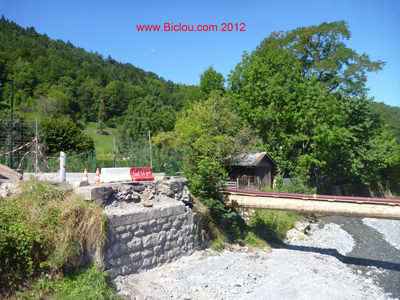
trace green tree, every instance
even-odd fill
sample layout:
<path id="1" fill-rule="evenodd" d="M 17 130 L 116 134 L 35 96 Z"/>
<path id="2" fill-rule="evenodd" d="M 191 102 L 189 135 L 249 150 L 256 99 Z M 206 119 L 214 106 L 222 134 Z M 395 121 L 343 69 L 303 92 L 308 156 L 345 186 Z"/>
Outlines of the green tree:
<path id="1" fill-rule="evenodd" d="M 42 146 L 44 152 L 49 153 L 53 153 L 61 151 L 67 152 L 68 151 L 83 151 L 94 150 L 94 141 L 92 137 L 82 132 L 76 124 L 69 120 L 61 120 L 57 119 L 45 118 L 40 121 L 39 126 L 40 129 L 39 134 L 39 141 Z"/>
<path id="2" fill-rule="evenodd" d="M 217 72 L 213 67 L 214 66 L 211 66 L 205 70 L 200 76 L 200 83 L 199 88 L 201 92 L 205 95 L 205 99 L 212 91 L 216 91 L 218 90 L 221 94 L 222 96 L 225 91 L 224 85 L 225 79 L 224 79 L 222 74 Z"/>
<path id="3" fill-rule="evenodd" d="M 142 134 L 147 135 L 149 131 L 153 135 L 165 131 L 171 131 L 174 127 L 176 119 L 176 113 L 172 107 L 163 105 L 163 103 L 157 98 L 149 95 L 143 98 L 138 105 L 133 102 L 131 102 L 122 119 L 121 125 L 118 130 L 118 140 L 120 151 L 126 152 L 131 148 L 144 144 L 147 138 L 142 139 Z"/>
<path id="4" fill-rule="evenodd" d="M 386 143 L 381 144 L 373 137 L 377 124 L 369 108 L 371 103 L 361 92 L 363 85 L 363 73 L 352 72 L 351 75 L 346 71 L 354 65 L 343 66 L 342 60 L 349 61 L 344 55 L 350 55 L 343 44 L 336 44 L 337 40 L 331 37 L 331 46 L 328 46 L 325 37 L 337 35 L 344 28 L 335 23 L 324 24 L 320 26 L 300 29 L 286 34 L 278 33 L 263 41 L 252 54 L 246 54 L 229 77 L 229 97 L 234 108 L 248 125 L 263 138 L 266 149 L 281 166 L 281 170 L 305 178 L 312 170 L 317 178 L 324 173 L 330 176 L 366 182 L 376 180 L 390 146 Z M 303 44 L 308 40 L 310 44 L 319 39 L 322 46 L 320 50 L 320 60 L 327 58 L 333 65 L 331 71 L 328 64 L 310 59 L 308 52 L 302 55 Z M 334 53 L 330 53 L 337 47 L 339 60 L 333 61 Z M 366 59 L 359 59 L 358 64 L 366 63 Z M 339 64 L 344 69 L 336 69 Z M 342 82 L 336 87 L 338 81 Z M 327 79 L 337 78 L 332 81 Z M 302 39 L 297 35 L 303 35 Z"/>
<path id="5" fill-rule="evenodd" d="M 300 62 L 302 66 L 302 73 L 304 77 L 316 76 L 318 81 L 328 88 L 329 92 L 343 91 L 347 95 L 362 95 L 365 91 L 365 83 L 367 79 L 366 72 L 376 72 L 382 69 L 385 63 L 379 60 L 375 62 L 371 61 L 368 55 L 364 54 L 360 55 L 346 46 L 343 40 L 348 40 L 351 36 L 347 23 L 343 21 L 326 23 L 316 26 L 302 27 L 286 32 L 274 32 L 259 45 L 256 51 L 264 51 L 265 48 L 280 48 L 295 56 Z"/>
<path id="6" fill-rule="evenodd" d="M 62 114 L 63 110 L 62 102 L 57 98 L 51 97 L 46 97 L 40 96 L 40 98 L 36 103 L 39 114 L 44 118 L 54 118 L 58 117 Z"/>
<path id="7" fill-rule="evenodd" d="M 169 145 L 173 147 L 184 147 L 188 149 L 189 171 L 194 173 L 199 162 L 206 157 L 211 157 L 217 161 L 222 162 L 232 155 L 249 150 L 258 139 L 251 130 L 245 126 L 243 127 L 237 114 L 233 111 L 225 98 L 220 96 L 218 92 L 212 92 L 207 100 L 200 102 L 194 103 L 192 107 L 186 110 L 181 114 L 174 127 L 174 132 L 166 134 L 161 134 L 153 140 L 156 144 L 163 145 Z"/>
<path id="8" fill-rule="evenodd" d="M 392 133 L 394 138 L 396 138 L 397 143 L 400 144 L 400 107 L 394 107 L 387 105 L 386 105 L 382 102 L 378 103 L 374 102 L 372 102 L 371 110 L 375 113 L 384 126 L 380 128 L 385 130 L 389 129 Z M 387 125 L 388 127 L 385 126 Z"/>

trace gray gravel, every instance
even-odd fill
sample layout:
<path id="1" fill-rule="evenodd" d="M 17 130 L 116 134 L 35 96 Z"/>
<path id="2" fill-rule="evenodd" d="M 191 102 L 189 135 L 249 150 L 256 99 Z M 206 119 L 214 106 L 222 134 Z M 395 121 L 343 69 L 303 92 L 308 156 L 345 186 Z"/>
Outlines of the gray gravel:
<path id="1" fill-rule="evenodd" d="M 122 277 L 117 277 L 114 282 L 120 294 L 130 299 L 280 299 L 392 299 L 389 295 L 384 293 L 381 288 L 375 285 L 372 278 L 365 278 L 342 262 L 343 255 L 351 251 L 354 245 L 354 241 L 350 235 L 335 224 L 328 224 L 322 229 L 318 229 L 318 225 L 313 225 L 306 240 L 288 243 L 284 248 L 276 248 L 271 251 L 265 251 L 250 249 L 236 245 L 233 250 L 220 253 L 209 250 L 199 251 L 188 257 L 184 257 L 170 264 L 143 273 Z M 381 272 L 371 267 L 371 272 Z"/>
<path id="2" fill-rule="evenodd" d="M 364 224 L 371 227 L 375 229 L 383 235 L 386 241 L 399 250 L 400 250 L 400 221 L 398 220 L 372 219 L 374 218 L 364 218 L 363 221 Z"/>

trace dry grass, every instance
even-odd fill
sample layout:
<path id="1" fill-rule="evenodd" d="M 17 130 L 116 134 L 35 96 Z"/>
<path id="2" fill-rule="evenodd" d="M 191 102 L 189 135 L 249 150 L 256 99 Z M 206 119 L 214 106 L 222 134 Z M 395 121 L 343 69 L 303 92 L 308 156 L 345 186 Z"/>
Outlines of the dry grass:
<path id="1" fill-rule="evenodd" d="M 10 197 L 0 199 L 0 295 L 8 294 L 12 291 L 27 285 L 26 283 L 46 272 L 57 270 L 60 272 L 63 268 L 77 264 L 83 254 L 97 252 L 105 237 L 105 224 L 106 220 L 101 208 L 84 200 L 78 195 L 68 192 L 61 191 L 49 183 L 35 180 L 30 180 L 22 185 L 20 192 Z"/>

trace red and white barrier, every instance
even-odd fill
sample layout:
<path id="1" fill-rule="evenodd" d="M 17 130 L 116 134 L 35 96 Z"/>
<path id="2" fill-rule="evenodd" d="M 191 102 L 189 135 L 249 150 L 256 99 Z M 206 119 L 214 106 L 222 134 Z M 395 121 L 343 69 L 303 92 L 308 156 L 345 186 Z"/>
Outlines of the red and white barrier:
<path id="1" fill-rule="evenodd" d="M 145 181 L 154 180 L 152 168 L 131 168 L 130 173 L 130 174 L 132 181 Z"/>
<path id="2" fill-rule="evenodd" d="M 100 181 L 105 183 L 112 182 L 116 182 L 123 181 L 121 182 L 134 181 L 149 181 L 154 180 L 152 168 L 102 168 L 101 171 Z"/>
<path id="3" fill-rule="evenodd" d="M 38 151 L 29 151 L 24 154 L 21 160 L 17 170 L 20 170 L 22 163 L 24 159 L 28 154 L 32 153 L 36 155 L 36 162 L 34 166 L 37 171 L 36 178 L 43 180 L 47 180 L 46 179 L 43 174 L 39 168 L 38 159 L 38 154 L 40 154 L 45 164 L 49 170 L 51 173 L 51 171 L 45 158 L 54 158 L 59 159 L 56 161 L 60 160 L 60 167 L 57 173 L 49 179 L 52 179 L 64 181 L 66 180 L 66 157 L 65 153 L 61 152 L 61 156 L 59 157 L 51 157 L 43 155 L 43 154 L 39 145 L 37 136 L 33 140 L 11 151 L 1 154 L 0 155 L 1 156 L 8 155 L 15 152 L 20 150 L 34 142 L 36 142 Z M 60 173 L 60 179 L 57 178 Z"/>
<path id="4" fill-rule="evenodd" d="M 14 150 L 1 154 L 0 155 L 0 156 L 7 155 L 8 155 L 15 152 L 20 150 L 25 147 L 34 142 L 38 140 L 37 139 L 36 137 L 35 139 L 29 142 L 24 145 L 19 147 Z"/>

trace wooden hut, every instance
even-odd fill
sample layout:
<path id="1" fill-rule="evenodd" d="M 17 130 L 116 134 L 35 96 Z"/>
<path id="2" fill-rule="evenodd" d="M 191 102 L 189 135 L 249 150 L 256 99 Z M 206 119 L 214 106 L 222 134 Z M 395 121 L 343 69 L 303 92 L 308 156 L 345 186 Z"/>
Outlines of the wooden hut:
<path id="1" fill-rule="evenodd" d="M 227 164 L 229 172 L 230 180 L 235 181 L 241 186 L 248 185 L 253 185 L 257 186 L 262 185 L 266 185 L 271 186 L 272 179 L 271 172 L 272 165 L 276 165 L 276 163 L 272 157 L 266 152 L 261 152 L 259 153 L 245 154 L 239 155 Z"/>

